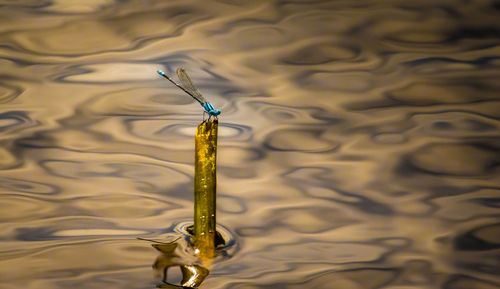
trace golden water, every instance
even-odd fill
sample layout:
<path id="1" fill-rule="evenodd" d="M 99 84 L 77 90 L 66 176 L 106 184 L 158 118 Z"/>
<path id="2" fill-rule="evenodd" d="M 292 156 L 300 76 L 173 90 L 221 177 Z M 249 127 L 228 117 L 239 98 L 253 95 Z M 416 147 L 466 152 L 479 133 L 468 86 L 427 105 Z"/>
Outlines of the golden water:
<path id="1" fill-rule="evenodd" d="M 173 75 L 176 67 L 184 66 L 206 97 L 223 112 L 219 118 L 218 183 L 218 223 L 231 233 L 232 253 L 216 263 L 201 288 L 343 288 L 446 288 L 496 288 L 500 287 L 499 162 L 500 131 L 499 6 L 497 1 L 422 0 L 326 1 L 220 1 L 1 0 L 0 13 L 0 289 L 154 288 L 159 282 L 151 267 L 158 254 L 149 243 L 135 239 L 165 236 L 193 218 L 194 131 L 201 120 L 201 107 L 154 72 L 159 68 Z"/>

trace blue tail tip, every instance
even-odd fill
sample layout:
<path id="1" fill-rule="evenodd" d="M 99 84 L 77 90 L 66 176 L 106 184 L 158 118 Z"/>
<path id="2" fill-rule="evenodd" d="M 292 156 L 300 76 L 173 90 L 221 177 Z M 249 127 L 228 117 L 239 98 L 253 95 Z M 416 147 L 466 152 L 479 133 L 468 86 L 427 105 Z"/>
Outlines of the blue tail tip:
<path id="1" fill-rule="evenodd" d="M 157 70 L 157 73 L 163 76 L 164 75 L 166 74 L 161 70 Z"/>

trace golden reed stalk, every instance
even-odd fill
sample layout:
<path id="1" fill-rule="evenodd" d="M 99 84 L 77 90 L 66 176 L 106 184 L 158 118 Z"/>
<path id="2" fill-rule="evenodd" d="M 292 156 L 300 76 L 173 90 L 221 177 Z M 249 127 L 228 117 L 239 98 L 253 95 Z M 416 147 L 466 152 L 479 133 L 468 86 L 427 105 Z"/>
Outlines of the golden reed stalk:
<path id="1" fill-rule="evenodd" d="M 204 121 L 197 127 L 195 138 L 195 184 L 194 235 L 194 246 L 197 253 L 201 260 L 209 260 L 213 258 L 215 254 L 216 218 L 216 162 L 218 122 L 216 119 Z"/>

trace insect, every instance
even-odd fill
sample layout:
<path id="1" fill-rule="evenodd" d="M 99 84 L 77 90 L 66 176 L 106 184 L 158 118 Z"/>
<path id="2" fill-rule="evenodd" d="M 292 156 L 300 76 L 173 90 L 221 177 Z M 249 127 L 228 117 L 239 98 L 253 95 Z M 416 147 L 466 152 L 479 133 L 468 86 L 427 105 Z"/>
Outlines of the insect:
<path id="1" fill-rule="evenodd" d="M 178 68 L 176 71 L 177 75 L 183 86 L 177 83 L 164 73 L 163 71 L 159 70 L 157 72 L 183 91 L 188 94 L 200 103 L 200 104 L 204 109 L 204 114 L 205 112 L 209 115 L 209 119 L 211 116 L 216 117 L 222 112 L 219 110 L 217 110 L 205 99 L 194 85 L 186 72 L 183 68 Z"/>

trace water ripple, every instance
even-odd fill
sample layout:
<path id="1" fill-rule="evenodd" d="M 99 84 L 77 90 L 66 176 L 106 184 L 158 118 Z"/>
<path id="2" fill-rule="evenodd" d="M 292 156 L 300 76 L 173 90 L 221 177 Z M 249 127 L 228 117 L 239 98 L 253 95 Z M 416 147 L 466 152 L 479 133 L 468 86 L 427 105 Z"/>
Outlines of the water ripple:
<path id="1" fill-rule="evenodd" d="M 0 83 L 0 102 L 1 104 L 8 103 L 14 100 L 20 96 L 22 94 L 24 90 L 22 87 L 13 85 L 14 84 L 8 84 L 1 82 Z"/>
<path id="2" fill-rule="evenodd" d="M 436 143 L 427 145 L 418 149 L 409 156 L 411 164 L 423 172 L 438 174 L 464 176 L 474 176 L 494 174 L 496 167 L 500 161 L 495 148 L 490 148 L 476 144 L 458 144 Z"/>
<path id="3" fill-rule="evenodd" d="M 0 187 L 10 190 L 28 193 L 41 194 L 48 195 L 52 195 L 56 194 L 60 192 L 60 188 L 54 185 L 34 181 L 30 181 L 25 179 L 1 178 Z"/>

